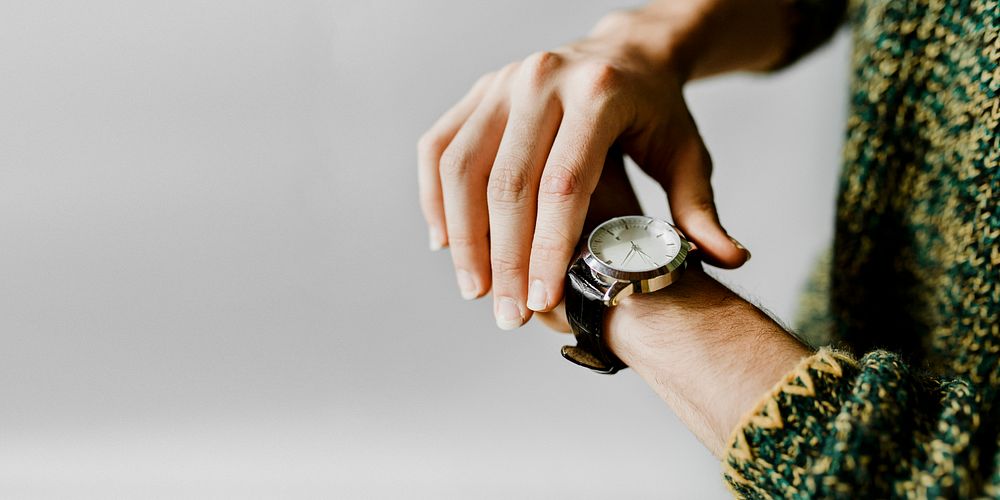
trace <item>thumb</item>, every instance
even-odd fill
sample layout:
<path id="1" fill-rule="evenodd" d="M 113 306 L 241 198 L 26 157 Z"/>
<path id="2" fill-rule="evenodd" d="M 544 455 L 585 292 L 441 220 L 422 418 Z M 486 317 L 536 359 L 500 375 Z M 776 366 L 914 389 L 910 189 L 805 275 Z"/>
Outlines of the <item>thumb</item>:
<path id="1" fill-rule="evenodd" d="M 750 259 L 750 253 L 738 241 L 731 237 L 721 225 L 714 201 L 714 196 L 710 180 L 712 169 L 711 159 L 705 146 L 695 129 L 679 136 L 673 146 L 674 150 L 667 168 L 659 170 L 665 178 L 659 179 L 667 194 L 672 217 L 676 224 L 699 248 L 705 262 L 718 267 L 730 269 L 740 267 Z"/>
<path id="2" fill-rule="evenodd" d="M 532 317 L 537 318 L 547 327 L 559 333 L 573 333 L 567 319 L 565 305 L 565 300 L 562 300 L 556 307 L 549 311 L 545 312 L 535 312 Z"/>

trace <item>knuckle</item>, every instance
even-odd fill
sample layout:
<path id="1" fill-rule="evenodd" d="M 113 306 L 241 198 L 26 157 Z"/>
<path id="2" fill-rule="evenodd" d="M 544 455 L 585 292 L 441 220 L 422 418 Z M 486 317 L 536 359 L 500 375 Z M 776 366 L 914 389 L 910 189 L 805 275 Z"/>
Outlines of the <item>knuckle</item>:
<path id="1" fill-rule="evenodd" d="M 693 212 L 697 212 L 714 216 L 716 212 L 716 207 L 713 199 L 709 196 L 698 196 L 689 202 L 689 210 Z"/>
<path id="2" fill-rule="evenodd" d="M 474 153 L 458 147 L 450 146 L 443 150 L 440 160 L 440 171 L 442 176 L 448 178 L 462 178 L 466 176 L 473 161 Z"/>
<path id="3" fill-rule="evenodd" d="M 529 192 L 530 188 L 527 170 L 519 168 L 502 167 L 500 168 L 495 168 L 488 183 L 488 197 L 491 202 L 500 203 L 516 203 L 525 199 Z"/>
<path id="4" fill-rule="evenodd" d="M 552 51 L 540 51 L 529 56 L 519 65 L 520 76 L 522 83 L 533 89 L 539 89 L 545 86 L 561 63 L 561 56 Z"/>
<path id="5" fill-rule="evenodd" d="M 486 241 L 485 236 L 477 236 L 463 232 L 457 232 L 448 231 L 448 239 L 449 247 L 453 249 L 468 250 L 472 250 L 476 249 Z"/>
<path id="6" fill-rule="evenodd" d="M 504 277 L 521 276 L 526 270 L 526 265 L 511 252 L 497 251 L 491 257 L 491 264 L 495 275 Z"/>
<path id="7" fill-rule="evenodd" d="M 705 198 L 696 202 L 696 207 L 700 210 L 707 213 L 715 215 L 716 211 L 716 206 L 713 199 L 709 198 Z"/>
<path id="8" fill-rule="evenodd" d="M 576 196 L 583 194 L 588 194 L 585 184 L 578 170 L 574 168 L 560 165 L 550 165 L 543 173 L 540 185 L 540 194 L 544 196 L 559 198 Z"/>
<path id="9" fill-rule="evenodd" d="M 555 231 L 551 229 L 537 234 L 536 235 L 532 245 L 532 261 L 545 265 L 549 265 L 567 260 L 567 254 L 571 252 L 574 244 L 570 242 L 570 238 L 562 231 Z"/>
<path id="10" fill-rule="evenodd" d="M 584 97 L 592 101 L 605 101 L 610 99 L 615 96 L 622 87 L 624 83 L 624 76 L 622 70 L 611 63 L 606 61 L 597 61 L 584 64 L 580 70 L 581 74 L 580 81 L 585 85 L 584 90 Z"/>
<path id="11" fill-rule="evenodd" d="M 430 130 L 422 134 L 417 143 L 417 150 L 419 154 L 426 155 L 436 155 L 441 153 L 446 146 L 445 142 L 443 137 L 432 130 Z"/>
<path id="12" fill-rule="evenodd" d="M 699 149 L 699 161 L 703 168 L 706 173 L 706 176 L 710 176 L 713 170 L 714 164 L 711 156 L 707 149 L 703 144 Z"/>

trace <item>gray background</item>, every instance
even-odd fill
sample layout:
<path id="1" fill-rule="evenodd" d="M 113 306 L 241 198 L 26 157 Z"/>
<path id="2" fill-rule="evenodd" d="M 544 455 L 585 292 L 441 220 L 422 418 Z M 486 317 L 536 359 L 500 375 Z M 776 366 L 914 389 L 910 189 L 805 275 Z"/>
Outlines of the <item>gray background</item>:
<path id="1" fill-rule="evenodd" d="M 583 35 L 603 13 L 625 2 L 525 1 L 319 2 L 203 1 L 101 2 L 5 1 L 0 8 L 0 264 L 0 497 L 185 497 L 490 498 L 725 497 L 718 464 L 634 374 L 596 377 L 561 360 L 557 350 L 567 339 L 533 324 L 513 333 L 495 329 L 488 302 L 464 303 L 455 288 L 447 253 L 430 254 L 416 199 L 415 140 L 480 74 Z M 689 89 L 691 104 L 717 165 L 715 184 L 723 221 L 755 254 L 748 267 L 721 277 L 787 320 L 810 264 L 829 241 L 846 97 L 847 36 L 800 66 L 772 77 L 733 77 L 696 84 Z M 665 216 L 666 204 L 655 188 L 637 177 L 647 211 Z"/>

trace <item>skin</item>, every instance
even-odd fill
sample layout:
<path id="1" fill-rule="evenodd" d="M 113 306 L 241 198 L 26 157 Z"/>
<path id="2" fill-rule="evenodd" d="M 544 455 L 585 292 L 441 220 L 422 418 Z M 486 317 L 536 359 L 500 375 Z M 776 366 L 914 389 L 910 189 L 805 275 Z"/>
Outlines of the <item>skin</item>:
<path id="1" fill-rule="evenodd" d="M 724 454 L 731 432 L 767 391 L 771 388 L 804 357 L 813 354 L 811 350 L 790 335 L 764 312 L 727 288 L 693 264 L 689 266 L 682 279 L 659 292 L 630 296 L 609 311 L 604 337 L 610 349 L 644 380 L 671 408 L 708 449 L 721 458 Z"/>
<path id="2" fill-rule="evenodd" d="M 712 168 L 710 157 L 684 101 L 682 89 L 688 81 L 730 71 L 767 69 L 780 61 L 789 37 L 780 0 L 661 0 L 637 10 L 614 13 L 601 20 L 586 38 L 550 51 L 539 52 L 480 78 L 468 93 L 422 136 L 418 145 L 420 198 L 433 250 L 449 246 L 461 295 L 472 300 L 493 291 L 495 320 L 502 329 L 518 328 L 534 314 L 556 330 L 568 331 L 561 303 L 566 270 L 587 227 L 616 215 L 641 213 L 622 169 L 621 154 L 627 154 L 665 189 L 674 221 L 698 248 L 700 260 L 719 268 L 736 268 L 749 260 L 749 253 L 723 229 L 715 207 L 710 179 Z M 765 314 L 694 266 L 681 281 L 660 292 L 629 297 L 607 315 L 606 340 L 612 350 L 650 384 L 709 448 L 719 456 L 729 432 L 752 404 L 808 351 Z"/>
<path id="3" fill-rule="evenodd" d="M 631 295 L 607 311 L 604 336 L 608 347 L 650 386 L 671 408 L 708 449 L 721 459 L 731 432 L 764 394 L 802 359 L 814 352 L 789 334 L 762 310 L 729 289 L 703 271 L 701 263 L 695 258 L 689 260 L 687 269 L 680 280 L 658 292 Z M 593 196 L 585 227 L 589 230 L 607 219 L 621 215 L 640 213 L 639 205 L 626 176 L 620 156 L 610 155 L 598 187 Z M 556 310 L 535 315 L 552 329 L 565 334 L 571 331 L 561 303 Z"/>
<path id="4" fill-rule="evenodd" d="M 665 188 L 675 223 L 702 249 L 706 261 L 725 269 L 741 266 L 749 254 L 721 227 L 710 183 L 711 161 L 683 98 L 682 89 L 686 81 L 730 70 L 764 68 L 779 60 L 781 49 L 777 26 L 777 0 L 752 5 L 734 0 L 653 2 L 642 10 L 616 13 L 604 18 L 585 39 L 550 51 L 539 52 L 480 78 L 466 95 L 422 136 L 418 144 L 420 197 L 433 249 L 449 245 L 460 290 L 466 299 L 480 298 L 492 289 L 498 326 L 507 330 L 522 325 L 534 311 L 551 311 L 561 300 L 564 274 L 580 236 L 589 204 L 609 149 L 616 144 Z M 747 24 L 758 26 L 755 37 L 744 33 Z"/>

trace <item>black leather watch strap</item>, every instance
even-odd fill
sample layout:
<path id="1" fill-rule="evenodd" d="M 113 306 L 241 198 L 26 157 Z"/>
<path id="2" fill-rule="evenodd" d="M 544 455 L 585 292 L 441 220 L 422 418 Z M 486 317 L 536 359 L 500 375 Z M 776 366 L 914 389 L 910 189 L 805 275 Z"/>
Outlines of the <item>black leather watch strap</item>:
<path id="1" fill-rule="evenodd" d="M 613 374 L 627 366 L 608 349 L 603 339 L 605 317 L 607 308 L 602 299 L 604 292 L 593 276 L 590 270 L 581 260 L 577 260 L 567 274 L 564 292 L 567 318 L 577 340 L 577 346 L 564 346 L 561 351 L 562 355 L 570 361 L 602 374 Z"/>

